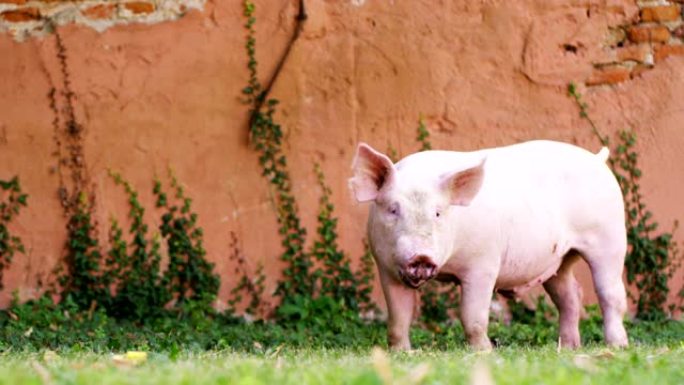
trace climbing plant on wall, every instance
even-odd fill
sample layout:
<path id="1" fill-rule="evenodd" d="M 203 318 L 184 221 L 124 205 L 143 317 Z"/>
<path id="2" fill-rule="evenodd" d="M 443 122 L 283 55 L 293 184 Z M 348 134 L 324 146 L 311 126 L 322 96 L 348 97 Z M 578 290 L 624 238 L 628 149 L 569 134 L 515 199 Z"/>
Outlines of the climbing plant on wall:
<path id="1" fill-rule="evenodd" d="M 19 178 L 15 176 L 9 180 L 4 180 L 0 179 L 0 291 L 4 286 L 4 272 L 10 265 L 16 252 L 24 253 L 25 249 L 20 237 L 11 233 L 9 227 L 10 222 L 18 215 L 22 207 L 26 207 L 27 203 L 28 195 L 22 191 Z"/>
<path id="2" fill-rule="evenodd" d="M 637 141 L 636 133 L 630 130 L 623 130 L 618 133 L 617 142 L 612 151 L 608 162 L 619 183 L 624 196 L 627 233 L 629 247 L 625 261 L 625 267 L 628 283 L 635 286 L 636 291 L 630 291 L 630 296 L 637 306 L 637 317 L 644 319 L 661 319 L 666 317 L 666 306 L 669 290 L 669 281 L 682 262 L 672 232 L 658 232 L 659 223 L 654 220 L 652 213 L 647 207 L 641 192 L 641 178 L 643 173 L 639 166 L 639 155 L 636 149 Z M 609 137 L 602 134 L 588 112 L 588 107 L 574 84 L 569 84 L 568 92 L 578 106 L 580 117 L 588 122 L 593 133 L 603 146 L 611 146 Z M 677 223 L 673 226 L 676 230 Z"/>
<path id="3" fill-rule="evenodd" d="M 284 265 L 283 276 L 278 282 L 275 294 L 282 300 L 275 314 L 283 321 L 312 322 L 330 322 L 341 317 L 357 318 L 360 310 L 371 308 L 370 297 L 372 273 L 364 263 L 359 271 L 352 270 L 348 257 L 337 245 L 337 220 L 333 215 L 334 207 L 330 199 L 332 192 L 326 184 L 320 165 L 314 168 L 322 193 L 319 207 L 317 237 L 309 251 L 305 247 L 307 232 L 301 223 L 298 205 L 293 193 L 287 158 L 282 148 L 283 132 L 275 118 L 278 101 L 269 95 L 269 90 L 283 63 L 289 49 L 297 38 L 303 22 L 307 18 L 304 7 L 304 1 L 300 1 L 294 34 L 285 54 L 268 84 L 264 87 L 258 78 L 257 71 L 255 28 L 255 4 L 250 1 L 244 1 L 243 8 L 246 21 L 246 51 L 248 58 L 249 79 L 242 91 L 250 108 L 249 130 L 252 147 L 257 151 L 263 175 L 269 184 L 276 212 L 283 251 L 280 258 Z"/>

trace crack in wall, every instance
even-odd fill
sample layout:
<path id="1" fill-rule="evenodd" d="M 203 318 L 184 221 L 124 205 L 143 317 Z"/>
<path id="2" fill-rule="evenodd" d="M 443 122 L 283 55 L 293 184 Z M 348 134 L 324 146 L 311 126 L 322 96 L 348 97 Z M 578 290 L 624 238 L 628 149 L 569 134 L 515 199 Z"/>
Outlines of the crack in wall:
<path id="1" fill-rule="evenodd" d="M 150 24 L 179 19 L 192 9 L 203 10 L 206 0 L 152 0 L 134 1 L 126 0 L 108 1 L 104 0 L 92 1 L 62 1 L 58 2 L 46 0 L 29 2 L 25 4 L 14 3 L 10 4 L 4 3 L 0 4 L 0 32 L 6 32 L 10 34 L 19 42 L 31 37 L 44 36 L 55 32 L 55 27 L 73 23 L 90 27 L 100 32 L 117 25 L 136 23 Z"/>

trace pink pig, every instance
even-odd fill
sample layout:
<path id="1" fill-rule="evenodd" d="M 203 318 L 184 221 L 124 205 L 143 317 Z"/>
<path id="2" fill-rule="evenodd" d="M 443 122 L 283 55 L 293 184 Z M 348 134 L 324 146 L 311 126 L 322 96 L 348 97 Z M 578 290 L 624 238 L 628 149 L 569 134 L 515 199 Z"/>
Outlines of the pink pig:
<path id="1" fill-rule="evenodd" d="M 491 346 L 487 333 L 489 311 L 493 290 L 519 293 L 541 283 L 559 310 L 560 318 L 560 339 L 563 347 L 575 348 L 580 346 L 579 323 L 581 304 L 579 286 L 573 274 L 572 267 L 581 257 L 589 264 L 604 319 L 604 334 L 607 345 L 622 347 L 629 345 L 622 318 L 626 310 L 626 294 L 622 280 L 623 264 L 627 247 L 623 199 L 618 183 L 606 164 L 609 151 L 604 147 L 597 155 L 570 144 L 548 141 L 533 141 L 514 145 L 472 152 L 426 151 L 411 155 L 395 164 L 385 155 L 362 143 L 358 146 L 350 185 L 358 202 L 371 202 L 367 229 L 388 308 L 388 340 L 393 349 L 411 349 L 408 333 L 416 298 L 415 289 L 432 278 L 460 283 L 462 290 L 460 317 L 469 344 L 477 349 L 490 350 Z"/>

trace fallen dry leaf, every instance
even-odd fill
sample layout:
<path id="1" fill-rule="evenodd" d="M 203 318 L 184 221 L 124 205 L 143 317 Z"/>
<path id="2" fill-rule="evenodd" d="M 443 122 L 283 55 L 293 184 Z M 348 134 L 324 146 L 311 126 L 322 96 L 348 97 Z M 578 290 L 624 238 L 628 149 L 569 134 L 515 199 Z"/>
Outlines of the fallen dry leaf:
<path id="1" fill-rule="evenodd" d="M 378 347 L 373 347 L 371 354 L 371 361 L 375 370 L 380 378 L 384 384 L 388 385 L 393 383 L 393 378 L 389 359 L 386 353 L 382 349 Z"/>
<path id="2" fill-rule="evenodd" d="M 46 368 L 36 361 L 31 362 L 33 368 L 41 379 L 44 385 L 53 384 L 53 380 L 49 372 Z"/>
<path id="3" fill-rule="evenodd" d="M 274 351 L 269 354 L 270 357 L 274 357 L 278 356 L 284 345 L 283 344 L 279 344 L 274 350 Z"/>
<path id="4" fill-rule="evenodd" d="M 670 351 L 669 347 L 665 346 L 664 346 L 662 347 L 661 347 L 657 350 L 656 350 L 655 354 L 657 355 L 661 355 L 669 352 Z"/>
<path id="5" fill-rule="evenodd" d="M 403 382 L 409 384 L 419 384 L 423 382 L 429 373 L 431 369 L 430 364 L 426 363 L 421 363 L 415 367 L 410 370 Z"/>
<path id="6" fill-rule="evenodd" d="M 603 350 L 595 354 L 594 357 L 604 359 L 611 359 L 615 357 L 615 353 L 613 351 L 606 349 Z"/>
<path id="7" fill-rule="evenodd" d="M 480 360 L 481 361 L 477 361 L 472 370 L 471 374 L 470 385 L 495 385 L 494 379 L 493 379 L 490 368 L 485 362 Z"/>
<path id="8" fill-rule="evenodd" d="M 133 366 L 138 365 L 147 360 L 147 353 L 140 351 L 129 351 L 124 354 L 114 355 L 113 354 L 112 359 L 115 364 L 119 366 Z"/>
<path id="9" fill-rule="evenodd" d="M 661 347 L 658 349 L 652 354 L 647 355 L 646 358 L 649 362 L 653 359 L 659 356 L 669 352 L 670 349 L 669 348 L 665 346 L 666 347 Z"/>
<path id="10" fill-rule="evenodd" d="M 54 361 L 59 358 L 58 354 L 53 351 L 48 349 L 43 354 L 43 360 L 46 362 L 50 362 Z"/>
<path id="11" fill-rule="evenodd" d="M 573 357 L 573 364 L 578 368 L 588 372 L 595 372 L 599 370 L 595 363 L 595 359 L 591 356 L 586 354 L 578 354 Z"/>

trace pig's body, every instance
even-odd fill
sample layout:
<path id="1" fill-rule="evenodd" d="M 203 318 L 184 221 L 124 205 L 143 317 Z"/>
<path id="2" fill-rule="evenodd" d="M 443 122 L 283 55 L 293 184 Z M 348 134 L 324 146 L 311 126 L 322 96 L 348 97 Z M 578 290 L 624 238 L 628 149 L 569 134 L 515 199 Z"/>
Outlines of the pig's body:
<path id="1" fill-rule="evenodd" d="M 462 286 L 461 319 L 470 344 L 487 350 L 490 346 L 486 333 L 488 312 L 492 290 L 520 292 L 542 283 L 560 310 L 562 344 L 571 347 L 579 346 L 578 322 L 581 299 L 571 266 L 581 255 L 590 265 L 604 315 L 606 339 L 609 344 L 623 346 L 628 343 L 621 320 L 625 309 L 625 293 L 621 278 L 626 245 L 623 202 L 620 188 L 606 164 L 607 150 L 594 154 L 573 145 L 548 141 L 535 141 L 505 147 L 465 153 L 444 151 L 428 151 L 414 154 L 389 167 L 381 154 L 359 150 L 352 184 L 360 201 L 373 200 L 368 223 L 368 232 L 388 304 L 390 344 L 398 348 L 409 348 L 408 331 L 415 295 L 413 289 L 432 277 L 454 277 Z"/>
<path id="2" fill-rule="evenodd" d="M 485 177 L 478 193 L 469 206 L 450 206 L 454 226 L 450 257 L 439 273 L 461 276 L 465 271 L 484 265 L 496 265 L 498 272 L 496 289 L 521 290 L 542 283 L 556 273 L 564 257 L 570 249 L 584 250 L 596 235 L 597 229 L 610 232 L 621 244 L 625 244 L 624 213 L 621 193 L 616 180 L 603 159 L 583 149 L 562 143 L 543 141 L 535 141 L 496 149 L 465 153 L 442 151 L 420 152 L 407 157 L 396 164 L 399 179 L 410 179 L 411 189 L 427 185 L 441 175 L 455 169 L 464 169 L 474 166 L 486 155 Z M 372 216 L 369 231 L 373 240 Z M 483 254 L 493 259 L 483 260 Z"/>

